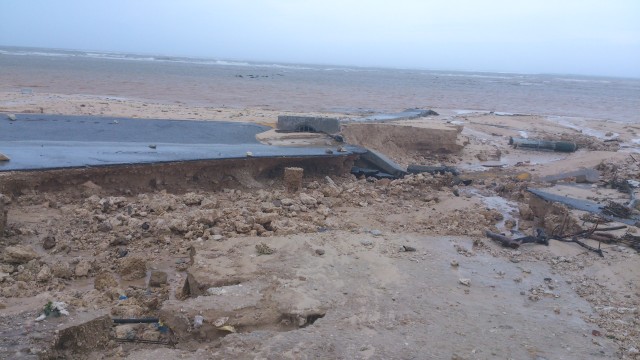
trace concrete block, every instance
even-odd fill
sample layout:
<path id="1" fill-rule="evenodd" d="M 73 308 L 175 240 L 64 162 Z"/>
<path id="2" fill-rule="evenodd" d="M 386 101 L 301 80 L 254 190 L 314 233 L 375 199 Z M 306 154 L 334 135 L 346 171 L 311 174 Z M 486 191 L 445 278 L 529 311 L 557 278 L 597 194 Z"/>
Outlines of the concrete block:
<path id="1" fill-rule="evenodd" d="M 368 149 L 369 151 L 366 153 L 361 155 L 361 158 L 371 164 L 376 168 L 380 169 L 386 173 L 390 174 L 396 177 L 402 177 L 408 173 L 401 166 L 390 159 L 383 154 L 374 150 Z"/>
<path id="2" fill-rule="evenodd" d="M 282 130 L 304 132 L 321 132 L 330 134 L 340 133 L 340 121 L 336 118 L 315 117 L 307 116 L 297 116 L 281 115 L 278 116 L 277 129 Z"/>

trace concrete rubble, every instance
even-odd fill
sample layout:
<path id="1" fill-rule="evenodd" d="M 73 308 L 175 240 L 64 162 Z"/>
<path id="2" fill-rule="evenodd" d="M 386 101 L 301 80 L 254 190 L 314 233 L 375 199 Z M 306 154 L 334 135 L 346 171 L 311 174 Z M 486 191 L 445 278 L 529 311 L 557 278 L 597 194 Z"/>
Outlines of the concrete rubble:
<path id="1" fill-rule="evenodd" d="M 626 186 L 639 180 L 636 162 L 621 155 L 612 162 L 595 162 L 595 155 L 586 153 L 580 170 L 572 171 L 564 165 L 550 168 L 521 160 L 529 150 L 510 148 L 504 136 L 492 142 L 456 123 L 430 121 L 424 119 L 339 123 L 345 141 L 366 147 L 382 161 L 368 160 L 368 165 L 396 178 L 375 178 L 348 171 L 365 160 L 364 151 L 344 158 L 286 161 L 247 158 L 208 170 L 205 164 L 159 164 L 129 172 L 129 183 L 124 169 L 22 173 L 0 173 L 0 232 L 0 357 L 83 358 L 358 358 L 582 358 L 605 357 L 633 358 L 639 345 L 638 301 L 637 230 L 633 223 L 604 237 L 597 229 L 619 225 L 595 214 L 570 208 L 557 201 L 547 201 L 531 193 L 533 189 L 601 204 L 614 200 L 622 206 L 630 202 Z M 591 246 L 603 249 L 604 259 L 570 242 L 554 241 L 554 236 L 585 232 L 602 237 L 583 240 Z M 523 242 L 510 249 L 484 237 L 486 232 L 511 239 L 548 233 L 547 244 Z M 64 302 L 70 315 L 36 320 L 49 302 Z M 491 165 L 504 160 L 506 165 L 474 168 L 478 161 Z M 566 156 L 582 156 L 588 146 Z M 638 214 L 629 208 L 629 220 Z"/>

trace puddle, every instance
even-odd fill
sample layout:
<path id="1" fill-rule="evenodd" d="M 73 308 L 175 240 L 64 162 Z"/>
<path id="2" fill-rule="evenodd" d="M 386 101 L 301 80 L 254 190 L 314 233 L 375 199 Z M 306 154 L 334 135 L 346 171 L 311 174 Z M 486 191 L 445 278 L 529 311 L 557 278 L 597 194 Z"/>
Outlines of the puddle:
<path id="1" fill-rule="evenodd" d="M 518 214 L 518 208 L 517 204 L 498 196 L 483 196 L 477 192 L 473 191 L 470 193 L 473 193 L 481 198 L 483 203 L 489 208 L 499 212 L 503 215 L 503 219 L 496 224 L 499 231 L 507 234 L 509 233 L 520 236 L 525 236 L 519 231 L 518 224 L 518 219 L 512 215 L 514 214 Z M 505 225 L 507 220 L 511 220 L 515 222 L 516 226 L 512 229 L 508 229 Z"/>
<path id="2" fill-rule="evenodd" d="M 570 118 L 556 116 L 552 116 L 547 119 L 553 120 L 560 125 L 580 132 L 585 135 L 591 136 L 602 140 L 619 138 L 620 134 L 618 133 L 613 133 L 609 136 L 605 135 L 609 132 L 606 132 L 586 127 L 586 126 L 578 124 L 568 119 Z"/>

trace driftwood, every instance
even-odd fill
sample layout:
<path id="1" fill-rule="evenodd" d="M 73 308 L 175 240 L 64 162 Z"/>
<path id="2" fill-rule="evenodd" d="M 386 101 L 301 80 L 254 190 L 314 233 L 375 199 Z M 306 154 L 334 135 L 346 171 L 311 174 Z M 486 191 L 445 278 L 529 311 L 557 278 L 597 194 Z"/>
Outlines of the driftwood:
<path id="1" fill-rule="evenodd" d="M 517 249 L 520 245 L 520 243 L 514 240 L 503 235 L 492 232 L 488 230 L 485 231 L 486 236 L 498 242 L 504 247 L 509 247 L 515 249 Z"/>
<path id="2" fill-rule="evenodd" d="M 607 231 L 619 230 L 627 228 L 625 225 L 603 228 L 598 228 L 599 223 L 597 223 L 590 229 L 580 231 L 574 234 L 566 235 L 561 235 L 568 217 L 565 217 L 559 235 L 554 235 L 550 238 L 560 241 L 569 242 L 573 242 L 589 250 L 598 254 L 599 256 L 604 257 L 603 251 L 600 247 L 602 242 L 609 243 L 617 240 L 616 237 L 611 234 L 605 233 Z M 585 243 L 579 240 L 578 237 L 590 238 L 598 241 L 598 247 L 596 248 Z"/>
<path id="3" fill-rule="evenodd" d="M 504 235 L 495 233 L 488 230 L 485 231 L 486 236 L 500 243 L 504 247 L 508 247 L 516 249 L 522 244 L 529 243 L 535 243 L 544 245 L 548 245 L 548 238 L 543 229 L 536 229 L 537 236 L 528 236 L 512 239 Z"/>

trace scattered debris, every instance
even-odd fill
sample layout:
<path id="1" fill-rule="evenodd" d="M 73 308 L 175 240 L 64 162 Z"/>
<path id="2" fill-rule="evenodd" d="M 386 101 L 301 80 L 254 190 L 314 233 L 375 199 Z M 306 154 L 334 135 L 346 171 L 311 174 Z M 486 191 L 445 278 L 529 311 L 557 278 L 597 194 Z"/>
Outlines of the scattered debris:
<path id="1" fill-rule="evenodd" d="M 529 188 L 527 191 L 547 201 L 558 202 L 576 209 L 598 214 L 610 220 L 624 223 L 630 225 L 634 225 L 640 221 L 640 217 L 631 215 L 627 218 L 623 218 L 616 216 L 605 214 L 603 211 L 604 207 L 599 204 L 590 201 L 572 198 L 549 193 L 542 190 Z"/>
<path id="2" fill-rule="evenodd" d="M 556 182 L 562 180 L 569 180 L 578 183 L 595 183 L 599 181 L 601 175 L 599 171 L 594 169 L 588 169 L 584 168 L 577 170 L 564 172 L 557 174 L 545 176 L 541 178 L 541 181 L 550 182 Z"/>
<path id="3" fill-rule="evenodd" d="M 471 280 L 466 278 L 460 278 L 459 281 L 459 283 L 465 286 L 470 287 L 471 285 Z"/>
<path id="4" fill-rule="evenodd" d="M 44 306 L 42 314 L 35 319 L 35 321 L 41 321 L 45 319 L 49 316 L 59 317 L 61 315 L 69 316 L 66 303 L 62 302 L 55 301 L 55 302 L 50 301 Z"/>
<path id="5" fill-rule="evenodd" d="M 455 167 L 449 166 L 429 166 L 412 164 L 407 167 L 407 172 L 413 174 L 425 173 L 434 174 L 442 174 L 449 173 L 457 177 L 460 173 Z"/>
<path id="6" fill-rule="evenodd" d="M 351 168 L 351 174 L 352 174 L 358 177 L 364 176 L 365 177 L 372 177 L 378 179 L 396 179 L 397 177 L 393 175 L 374 169 L 371 169 L 356 167 L 355 166 Z"/>

